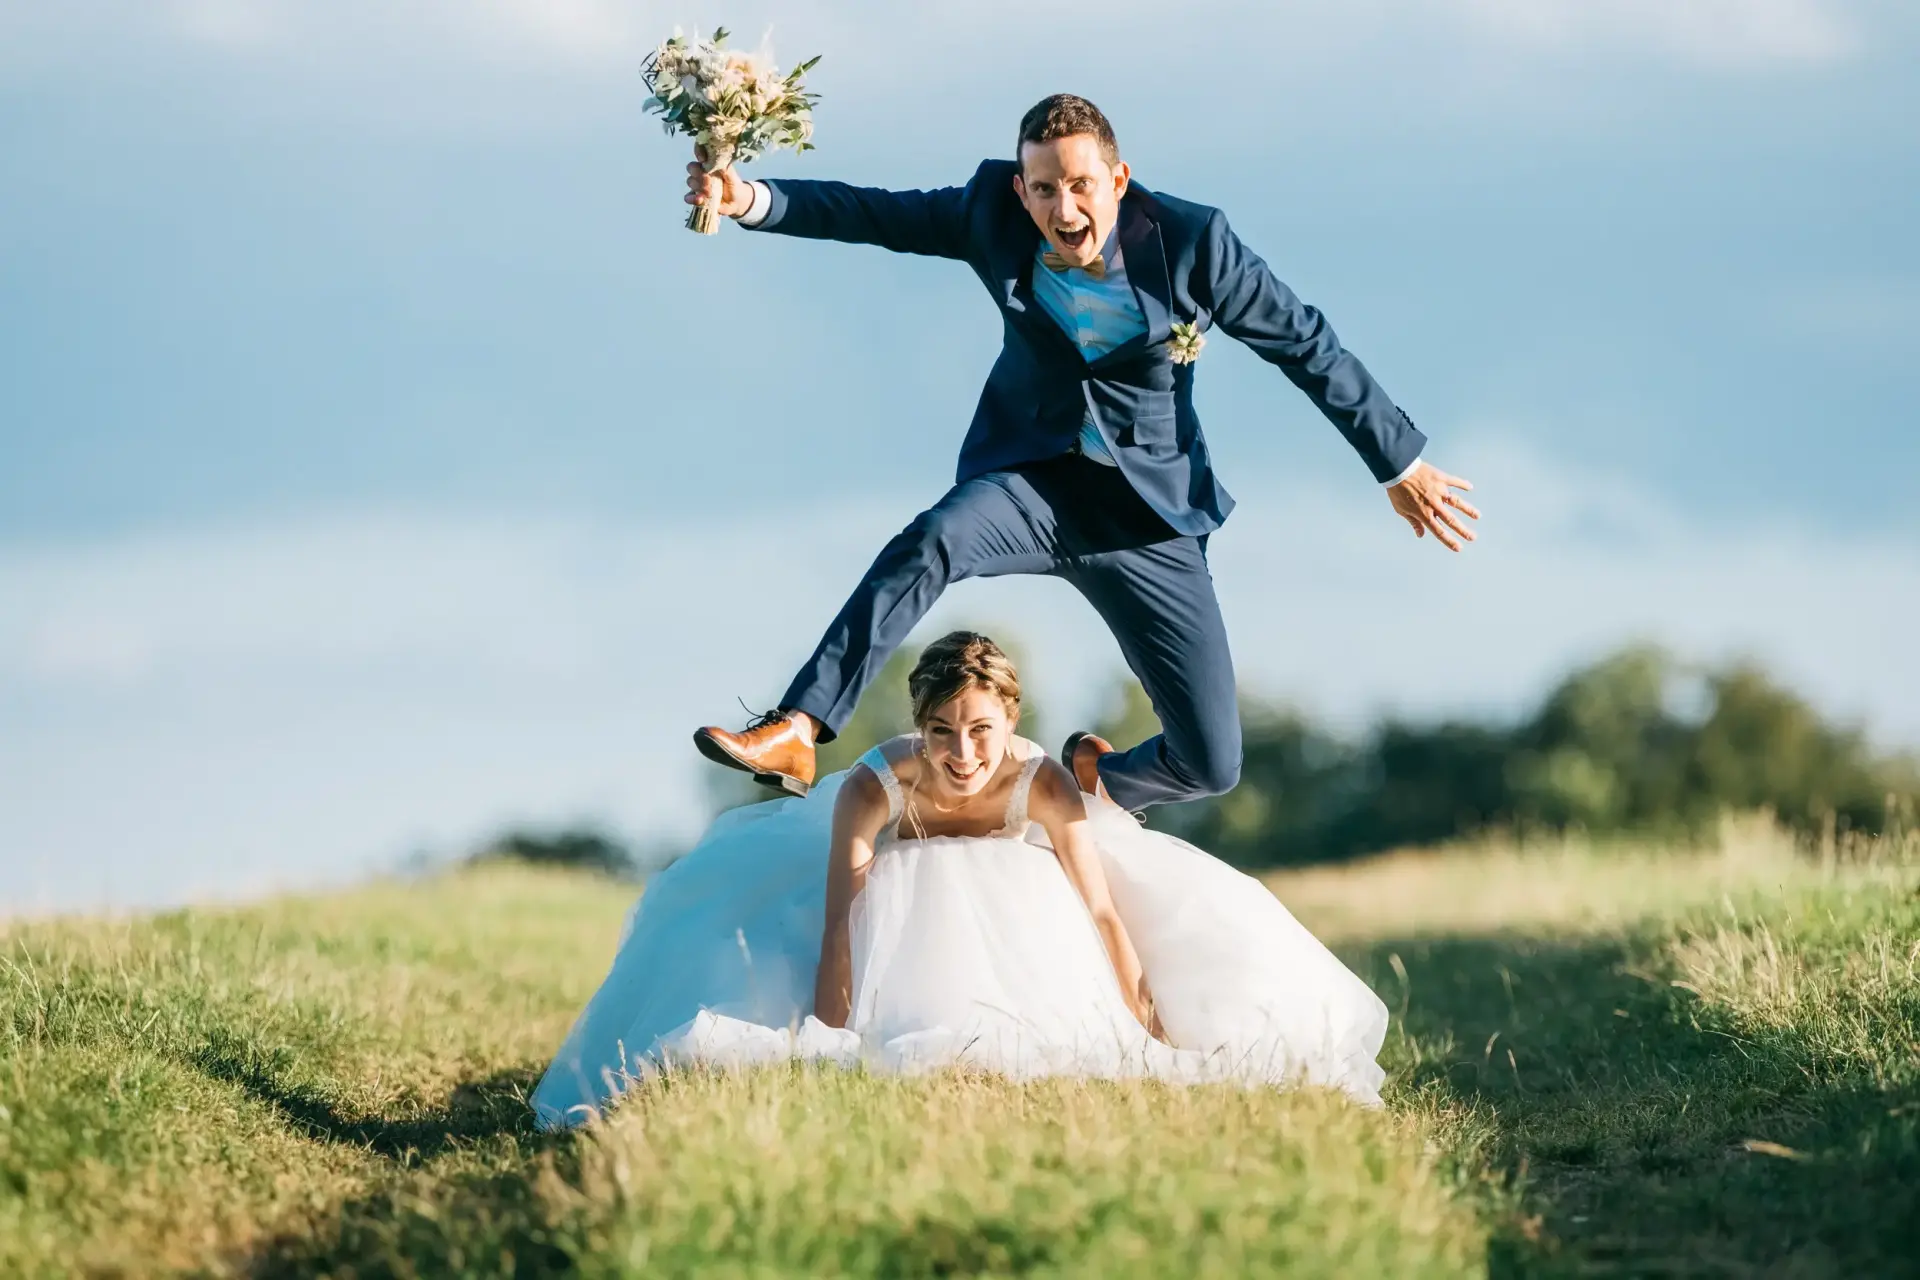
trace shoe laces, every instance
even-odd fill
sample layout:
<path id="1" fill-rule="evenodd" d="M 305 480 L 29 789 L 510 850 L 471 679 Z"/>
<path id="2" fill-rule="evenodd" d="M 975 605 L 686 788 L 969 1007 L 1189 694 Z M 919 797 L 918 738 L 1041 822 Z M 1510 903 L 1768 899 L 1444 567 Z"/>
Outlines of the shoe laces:
<path id="1" fill-rule="evenodd" d="M 755 714 L 744 700 L 737 698 L 743 709 L 751 718 L 744 731 L 751 731 L 773 723 L 783 722 L 789 718 L 787 713 L 777 708 L 761 713 Z"/>

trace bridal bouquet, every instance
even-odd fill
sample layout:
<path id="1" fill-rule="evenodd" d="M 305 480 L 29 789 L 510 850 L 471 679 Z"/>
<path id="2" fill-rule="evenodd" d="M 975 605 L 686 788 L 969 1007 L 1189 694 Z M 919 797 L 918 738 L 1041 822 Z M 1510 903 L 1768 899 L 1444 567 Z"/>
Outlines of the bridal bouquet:
<path id="1" fill-rule="evenodd" d="M 820 59 L 813 57 L 782 77 L 766 53 L 750 54 L 724 48 L 728 32 L 719 28 L 711 39 L 690 41 L 677 31 L 650 55 L 642 70 L 650 95 L 643 108 L 661 114 L 666 132 L 692 136 L 708 173 L 718 173 L 779 147 L 812 150 L 812 108 L 819 98 L 803 90 L 801 79 Z M 688 217 L 687 227 L 707 235 L 718 231 L 718 214 L 709 206 L 698 206 Z"/>

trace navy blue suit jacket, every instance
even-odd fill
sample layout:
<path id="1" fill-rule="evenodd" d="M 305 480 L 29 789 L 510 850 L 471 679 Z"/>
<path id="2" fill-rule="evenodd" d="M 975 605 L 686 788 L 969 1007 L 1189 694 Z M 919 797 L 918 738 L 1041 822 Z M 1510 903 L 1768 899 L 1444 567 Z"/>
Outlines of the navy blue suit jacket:
<path id="1" fill-rule="evenodd" d="M 1032 296 L 1031 277 L 1041 234 L 1013 191 L 1014 161 L 987 160 L 965 186 L 926 191 L 893 191 L 822 181 L 770 180 L 771 207 L 758 229 L 800 237 L 879 245 L 889 250 L 965 261 L 985 285 L 1003 319 L 1003 348 L 987 379 L 960 454 L 957 481 L 1068 452 L 1089 412 L 1126 477 L 1146 502 L 1182 535 L 1203 535 L 1221 526 L 1234 501 L 1215 477 L 1192 401 L 1194 364 L 1174 364 L 1167 344 L 1174 322 L 1221 329 L 1282 370 L 1342 432 L 1381 483 L 1392 479 L 1418 459 L 1426 439 L 1336 337 L 1320 311 L 1301 302 L 1233 233 L 1221 211 L 1131 185 L 1121 201 L 1118 232 L 1127 275 L 1147 324 L 1147 333 L 1090 362 Z"/>

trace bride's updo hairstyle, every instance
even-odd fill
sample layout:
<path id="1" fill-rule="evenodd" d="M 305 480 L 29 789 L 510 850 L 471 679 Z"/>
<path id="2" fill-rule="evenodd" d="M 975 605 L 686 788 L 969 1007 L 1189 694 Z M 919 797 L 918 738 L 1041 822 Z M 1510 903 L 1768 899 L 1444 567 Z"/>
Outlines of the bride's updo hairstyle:
<path id="1" fill-rule="evenodd" d="M 996 694 L 1005 705 L 1009 722 L 1017 722 L 1020 713 L 1021 693 L 1018 672 L 1004 651 L 990 638 L 970 631 L 954 631 L 927 645 L 908 678 L 914 725 L 924 729 L 936 710 L 971 688 L 980 688 Z"/>

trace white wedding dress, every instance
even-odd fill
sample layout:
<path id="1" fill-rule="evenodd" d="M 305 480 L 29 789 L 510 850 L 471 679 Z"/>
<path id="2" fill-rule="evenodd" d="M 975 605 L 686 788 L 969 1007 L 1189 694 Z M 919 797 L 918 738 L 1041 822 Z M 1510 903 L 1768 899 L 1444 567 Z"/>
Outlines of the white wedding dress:
<path id="1" fill-rule="evenodd" d="M 1027 812 L 1028 790 L 1045 752 L 1016 738 L 1024 758 L 1003 829 L 985 837 L 903 837 L 901 791 L 882 747 L 862 757 L 890 797 L 890 815 L 851 915 L 853 986 L 850 1026 L 832 1029 L 810 1015 L 823 921 L 828 844 L 834 800 L 845 773 L 824 778 L 806 798 L 774 800 L 721 815 L 691 852 L 652 879 L 630 916 L 611 970 L 568 1036 L 531 1099 L 543 1128 L 584 1121 L 636 1080 L 679 1065 L 739 1066 L 801 1058 L 878 1071 L 910 1072 L 957 1066 L 1026 1077 L 1049 1074 L 1332 1086 L 1377 1105 L 1387 1011 L 1377 996 L 1298 923 L 1266 887 L 1182 840 L 1146 829 L 1110 802 L 1087 797 L 1094 836 L 1117 909 L 1136 948 L 1171 1046 L 1149 1036 L 1129 1011 L 1090 915 Z"/>

